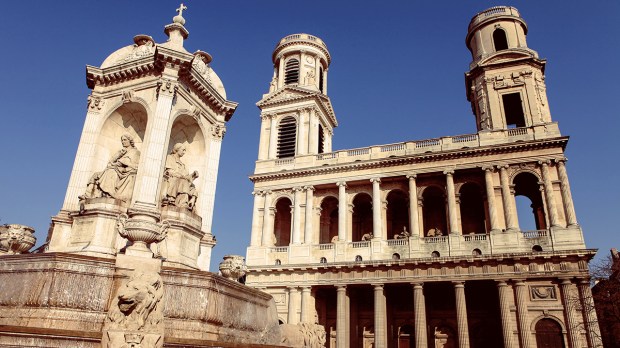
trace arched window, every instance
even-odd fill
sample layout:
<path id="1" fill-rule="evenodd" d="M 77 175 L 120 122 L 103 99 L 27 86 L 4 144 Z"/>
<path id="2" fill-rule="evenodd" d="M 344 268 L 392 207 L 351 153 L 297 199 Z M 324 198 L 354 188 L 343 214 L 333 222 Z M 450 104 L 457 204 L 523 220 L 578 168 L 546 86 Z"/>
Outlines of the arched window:
<path id="1" fill-rule="evenodd" d="M 529 230 L 534 229 L 539 230 L 546 229 L 545 213 L 542 195 L 539 189 L 538 177 L 528 172 L 524 172 L 518 174 L 513 180 L 515 191 L 516 204 L 519 222 L 522 230 Z M 527 214 L 527 210 L 531 210 L 531 213 Z"/>
<path id="2" fill-rule="evenodd" d="M 392 259 L 395 260 L 400 260 L 401 256 L 400 258 L 400 254 L 396 253 L 395 252 L 392 256 Z"/>
<path id="3" fill-rule="evenodd" d="M 299 83 L 299 61 L 296 59 L 291 59 L 286 63 L 285 70 L 285 84 L 295 84 Z"/>
<path id="4" fill-rule="evenodd" d="M 324 153 L 324 140 L 325 142 L 324 135 L 324 131 L 323 126 L 319 124 L 318 129 L 318 153 Z"/>
<path id="5" fill-rule="evenodd" d="M 321 67 L 319 71 L 319 89 L 322 94 L 324 91 L 324 85 L 323 87 L 324 81 L 323 72 L 323 68 Z"/>
<path id="6" fill-rule="evenodd" d="M 431 257 L 440 257 L 440 253 L 438 251 L 434 251 L 431 253 Z"/>
<path id="7" fill-rule="evenodd" d="M 332 242 L 332 240 L 338 236 L 338 200 L 334 197 L 325 197 L 322 202 L 320 206 L 321 210 L 320 223 L 320 228 L 319 243 L 323 244 Z"/>
<path id="8" fill-rule="evenodd" d="M 321 257 L 320 259 L 320 263 L 323 263 L 321 264 L 326 263 L 327 263 L 327 259 L 325 257 Z"/>
<path id="9" fill-rule="evenodd" d="M 543 248 L 539 245 L 535 245 L 532 247 L 532 251 L 535 252 L 542 252 L 543 250 Z"/>
<path id="10" fill-rule="evenodd" d="M 472 256 L 477 257 L 477 256 L 481 256 L 482 255 L 482 251 L 480 249 L 476 248 L 477 249 L 473 249 L 472 254 Z"/>
<path id="11" fill-rule="evenodd" d="M 281 265 L 281 260 L 280 259 L 276 259 L 275 261 L 275 265 Z"/>
<path id="12" fill-rule="evenodd" d="M 282 198 L 277 201 L 276 206 L 276 212 L 275 217 L 274 228 L 275 246 L 287 246 L 290 244 L 291 224 L 291 208 L 292 202 L 287 198 Z"/>
<path id="13" fill-rule="evenodd" d="M 536 323 L 535 329 L 536 335 L 536 344 L 538 348 L 565 348 L 564 340 L 561 326 L 553 319 L 544 318 L 540 320 Z"/>
<path id="14" fill-rule="evenodd" d="M 284 118 L 280 121 L 278 134 L 278 138 L 277 157 L 279 158 L 294 157 L 296 150 L 296 135 L 297 127 L 295 117 L 289 116 Z"/>
<path id="15" fill-rule="evenodd" d="M 360 193 L 355 196 L 353 203 L 352 226 L 352 241 L 361 241 L 364 235 L 370 233 L 374 233 L 373 228 L 372 203 L 372 199 L 367 193 Z"/>
<path id="16" fill-rule="evenodd" d="M 362 256 L 358 255 L 355 257 L 355 261 L 358 262 L 359 262 L 363 261 Z"/>
<path id="17" fill-rule="evenodd" d="M 502 29 L 501 28 L 497 28 L 493 33 L 493 39 L 495 51 L 498 51 L 508 49 L 508 45 L 507 41 L 506 32 Z"/>

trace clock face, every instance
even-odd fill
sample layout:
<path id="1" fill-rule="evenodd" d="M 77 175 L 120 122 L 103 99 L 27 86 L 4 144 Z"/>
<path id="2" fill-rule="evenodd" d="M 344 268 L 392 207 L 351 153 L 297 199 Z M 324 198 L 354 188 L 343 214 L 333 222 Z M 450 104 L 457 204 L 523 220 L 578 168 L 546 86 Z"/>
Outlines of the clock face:
<path id="1" fill-rule="evenodd" d="M 306 62 L 313 65 L 314 63 L 314 58 L 310 56 L 307 56 L 306 58 Z"/>

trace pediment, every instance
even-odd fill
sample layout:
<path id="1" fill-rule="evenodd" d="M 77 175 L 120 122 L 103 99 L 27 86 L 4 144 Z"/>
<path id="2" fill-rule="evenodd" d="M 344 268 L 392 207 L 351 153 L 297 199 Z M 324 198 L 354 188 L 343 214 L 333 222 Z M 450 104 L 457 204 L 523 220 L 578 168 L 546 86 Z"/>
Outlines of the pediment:
<path id="1" fill-rule="evenodd" d="M 530 59 L 532 58 L 537 59 L 538 57 L 535 53 L 528 50 L 516 49 L 510 49 L 497 52 L 485 58 L 477 64 L 481 66 L 501 63 L 508 62 L 512 62 L 516 60 L 526 59 Z"/>
<path id="2" fill-rule="evenodd" d="M 261 109 L 271 106 L 293 104 L 311 100 L 315 102 L 331 120 L 335 127 L 337 123 L 334 111 L 329 98 L 318 91 L 294 86 L 285 86 L 285 87 L 265 97 L 256 104 Z"/>

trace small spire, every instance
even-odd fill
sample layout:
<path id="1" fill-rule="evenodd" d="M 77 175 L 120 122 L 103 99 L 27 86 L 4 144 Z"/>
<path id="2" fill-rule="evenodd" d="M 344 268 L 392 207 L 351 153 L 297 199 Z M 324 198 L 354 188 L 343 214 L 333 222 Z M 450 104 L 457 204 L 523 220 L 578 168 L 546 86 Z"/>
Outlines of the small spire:
<path id="1" fill-rule="evenodd" d="M 185 22 L 186 22 L 182 15 L 184 10 L 187 10 L 187 8 L 182 2 L 180 6 L 177 10 L 176 8 L 177 15 L 173 17 L 173 23 L 172 23 L 164 27 L 164 32 L 169 36 L 169 40 L 168 40 L 172 47 L 181 48 L 183 47 L 183 41 L 187 38 L 189 33 L 184 26 Z"/>

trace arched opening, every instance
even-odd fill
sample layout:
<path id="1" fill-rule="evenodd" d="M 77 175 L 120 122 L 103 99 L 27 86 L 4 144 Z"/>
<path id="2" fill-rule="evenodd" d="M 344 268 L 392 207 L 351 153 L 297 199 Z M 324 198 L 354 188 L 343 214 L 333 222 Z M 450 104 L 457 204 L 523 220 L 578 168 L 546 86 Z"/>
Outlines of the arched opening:
<path id="1" fill-rule="evenodd" d="M 338 200 L 334 197 L 329 196 L 322 200 L 321 207 L 320 228 L 319 243 L 323 244 L 333 242 L 333 239 L 337 238 L 338 234 Z"/>
<path id="2" fill-rule="evenodd" d="M 278 132 L 278 138 L 277 157 L 282 158 L 293 157 L 296 152 L 296 136 L 297 126 L 295 118 L 291 116 L 287 116 L 281 120 L 279 125 Z"/>
<path id="3" fill-rule="evenodd" d="M 284 197 L 278 200 L 275 206 L 276 210 L 274 226 L 274 235 L 275 239 L 274 246 L 287 246 L 290 244 L 291 226 L 291 208 L 292 204 L 290 199 Z"/>
<path id="4" fill-rule="evenodd" d="M 481 256 L 482 255 L 482 251 L 480 249 L 476 248 L 472 250 L 472 256 L 477 257 L 477 256 Z"/>
<path id="5" fill-rule="evenodd" d="M 322 66 L 319 70 L 319 89 L 321 93 L 324 93 L 324 74 Z"/>
<path id="6" fill-rule="evenodd" d="M 387 196 L 387 224 L 388 238 L 403 233 L 407 228 L 409 219 L 408 198 L 406 193 L 400 190 L 392 190 Z M 411 233 L 408 230 L 407 233 Z"/>
<path id="7" fill-rule="evenodd" d="M 516 175 L 513 181 L 515 192 L 516 204 L 519 222 L 522 230 L 530 230 L 532 225 L 536 230 L 546 229 L 547 227 L 543 202 L 542 195 L 539 189 L 538 179 L 534 174 L 527 172 L 523 172 L 517 175 Z M 529 204 L 530 209 L 526 208 Z"/>
<path id="8" fill-rule="evenodd" d="M 298 60 L 293 58 L 287 61 L 285 67 L 285 84 L 298 84 L 299 82 L 299 62 Z"/>
<path id="9" fill-rule="evenodd" d="M 434 251 L 431 253 L 431 257 L 440 257 L 440 253 L 438 251 Z"/>
<path id="10" fill-rule="evenodd" d="M 535 252 L 542 252 L 543 250 L 543 248 L 539 245 L 535 245 L 532 247 L 532 251 Z"/>
<path id="11" fill-rule="evenodd" d="M 506 33 L 503 29 L 499 28 L 498 28 L 494 30 L 493 35 L 493 40 L 495 51 L 498 51 L 508 49 L 508 45 Z"/>
<path id="12" fill-rule="evenodd" d="M 355 257 L 355 261 L 358 262 L 364 261 L 363 260 L 363 259 L 361 255 L 356 255 Z"/>
<path id="13" fill-rule="evenodd" d="M 320 259 L 320 263 L 325 264 L 323 263 L 327 263 L 327 259 L 325 257 L 321 257 Z"/>
<path id="14" fill-rule="evenodd" d="M 535 327 L 537 348 L 563 348 L 565 347 L 562 329 L 559 323 L 552 319 L 547 318 L 543 318 L 537 322 Z"/>
<path id="15" fill-rule="evenodd" d="M 318 153 L 324 153 L 324 140 L 325 142 L 324 135 L 324 130 L 322 125 L 320 124 L 319 123 L 318 130 Z"/>
<path id="16" fill-rule="evenodd" d="M 443 190 L 436 186 L 430 186 L 425 189 L 422 196 L 423 208 L 423 223 L 425 236 L 430 236 L 447 235 L 447 230 L 446 208 L 445 199 L 445 195 Z"/>
<path id="17" fill-rule="evenodd" d="M 396 253 L 395 252 L 392 256 L 392 259 L 395 260 L 400 260 L 401 258 L 400 254 Z"/>
<path id="18" fill-rule="evenodd" d="M 482 190 L 476 183 L 466 183 L 461 188 L 459 192 L 460 194 L 460 207 L 462 230 L 463 234 L 477 233 L 476 234 L 486 233 L 484 200 Z"/>
<path id="19" fill-rule="evenodd" d="M 512 93 L 502 94 L 502 102 L 506 124 L 507 128 L 513 128 L 524 127 L 526 126 L 525 117 L 522 100 L 520 91 Z"/>
<path id="20" fill-rule="evenodd" d="M 371 196 L 365 193 L 358 193 L 353 200 L 352 231 L 352 241 L 361 241 L 363 236 L 369 233 L 373 233 L 372 200 Z"/>
<path id="21" fill-rule="evenodd" d="M 398 348 L 411 348 L 415 347 L 414 332 L 412 326 L 408 325 L 404 325 L 399 328 L 398 335 Z"/>
<path id="22" fill-rule="evenodd" d="M 281 265 L 281 260 L 280 259 L 276 259 L 275 261 L 275 265 Z"/>

